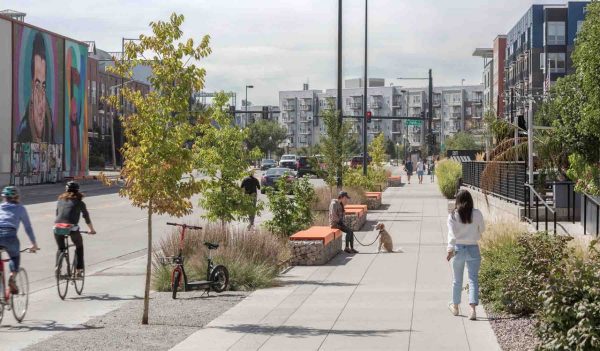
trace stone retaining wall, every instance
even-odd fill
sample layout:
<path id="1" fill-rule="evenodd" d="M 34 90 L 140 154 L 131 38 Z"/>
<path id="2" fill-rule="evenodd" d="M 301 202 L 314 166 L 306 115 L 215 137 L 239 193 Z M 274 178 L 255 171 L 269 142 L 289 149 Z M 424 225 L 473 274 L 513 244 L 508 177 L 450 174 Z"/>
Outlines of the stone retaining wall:
<path id="1" fill-rule="evenodd" d="M 366 205 L 367 205 L 369 210 L 376 210 L 380 208 L 382 204 L 381 198 L 377 199 L 378 198 L 367 198 L 366 201 Z"/>
<path id="2" fill-rule="evenodd" d="M 353 214 L 349 215 L 347 213 L 344 217 L 344 224 L 350 228 L 354 231 L 359 231 L 366 222 L 366 215 L 360 216 L 358 216 Z"/>
<path id="3" fill-rule="evenodd" d="M 323 265 L 330 261 L 334 257 L 342 250 L 342 236 L 339 236 L 324 246 L 322 240 L 313 240 L 289 241 L 289 245 L 292 253 L 292 258 L 289 263 L 292 265 L 310 266 L 313 265 Z"/>

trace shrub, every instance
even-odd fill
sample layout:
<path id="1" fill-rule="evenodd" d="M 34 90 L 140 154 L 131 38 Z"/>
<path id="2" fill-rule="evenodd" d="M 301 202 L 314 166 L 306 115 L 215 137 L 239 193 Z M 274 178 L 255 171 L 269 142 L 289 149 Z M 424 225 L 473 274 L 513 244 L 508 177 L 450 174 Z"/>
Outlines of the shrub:
<path id="1" fill-rule="evenodd" d="M 482 300 L 487 303 L 496 311 L 503 311 L 515 314 L 529 314 L 539 310 L 543 302 L 539 295 L 549 277 L 550 272 L 549 268 L 559 264 L 571 252 L 568 248 L 569 237 L 549 235 L 545 232 L 531 234 L 510 226 L 495 224 L 493 231 L 498 231 L 498 226 L 506 229 L 503 234 L 497 234 L 492 238 L 485 238 L 482 244 L 482 255 L 483 259 L 480 273 Z"/>
<path id="2" fill-rule="evenodd" d="M 456 161 L 446 159 L 437 163 L 435 171 L 436 175 L 438 179 L 438 185 L 442 194 L 449 199 L 453 199 L 458 190 L 458 181 L 462 175 L 462 167 L 461 163 Z"/>
<path id="3" fill-rule="evenodd" d="M 367 176 L 364 176 L 362 168 L 349 169 L 344 172 L 343 179 L 344 185 L 351 187 L 357 187 L 365 190 L 366 191 L 381 191 L 385 185 L 388 177 L 388 172 L 382 168 L 369 166 L 368 169 Z"/>
<path id="4" fill-rule="evenodd" d="M 588 250 L 588 257 L 585 258 L 575 255 L 565 260 L 553 269 L 546 286 L 540 293 L 540 297 L 544 301 L 542 307 L 537 316 L 536 330 L 541 340 L 538 350 L 600 350 L 600 255 L 597 242 L 593 241 Z"/>
<path id="5" fill-rule="evenodd" d="M 278 180 L 277 189 L 268 189 L 267 195 L 269 200 L 269 208 L 274 217 L 265 223 L 265 227 L 272 233 L 288 237 L 298 231 L 305 229 L 311 226 L 313 221 L 312 214 L 312 206 L 316 197 L 314 189 L 310 183 L 308 178 L 304 177 L 291 184 L 283 177 Z M 290 192 L 293 196 L 289 197 Z"/>
<path id="6" fill-rule="evenodd" d="M 218 225 L 209 225 L 202 230 L 192 230 L 186 231 L 183 254 L 185 258 L 185 268 L 189 280 L 205 279 L 207 250 L 203 243 L 206 241 L 219 243 L 219 249 L 213 251 L 213 259 L 218 264 L 224 264 L 230 272 L 230 290 L 249 290 L 273 286 L 274 281 L 279 274 L 281 262 L 288 260 L 290 255 L 286 240 L 259 229 L 252 233 Z M 170 236 L 160 242 L 160 249 L 155 252 L 153 263 L 153 289 L 160 291 L 171 291 L 171 273 L 172 267 L 163 263 L 160 257 L 173 256 L 178 252 L 179 242 L 178 232 L 173 232 Z"/>

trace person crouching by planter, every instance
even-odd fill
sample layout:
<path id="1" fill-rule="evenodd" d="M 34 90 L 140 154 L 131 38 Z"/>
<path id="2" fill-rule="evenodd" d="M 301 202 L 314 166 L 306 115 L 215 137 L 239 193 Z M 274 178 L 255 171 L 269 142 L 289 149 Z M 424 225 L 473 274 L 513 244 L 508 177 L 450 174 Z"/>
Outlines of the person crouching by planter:
<path id="1" fill-rule="evenodd" d="M 338 229 L 345 233 L 345 253 L 358 253 L 358 251 L 354 249 L 354 233 L 352 229 L 345 225 L 344 220 L 344 207 L 348 202 L 350 198 L 347 192 L 342 191 L 338 194 L 338 198 L 331 201 L 329 208 L 329 216 L 330 226 L 333 228 Z"/>
<path id="2" fill-rule="evenodd" d="M 472 196 L 467 190 L 460 190 L 456 196 L 455 208 L 448 218 L 448 236 L 447 257 L 448 262 L 452 259 L 453 277 L 452 301 L 448 307 L 454 316 L 459 315 L 459 306 L 461 302 L 461 295 L 463 287 L 463 281 L 465 263 L 468 269 L 469 289 L 469 302 L 471 309 L 469 317 L 470 320 L 476 320 L 476 307 L 479 302 L 479 287 L 478 278 L 481 262 L 480 249 L 478 243 L 485 228 L 483 216 L 479 210 L 474 208 Z"/>

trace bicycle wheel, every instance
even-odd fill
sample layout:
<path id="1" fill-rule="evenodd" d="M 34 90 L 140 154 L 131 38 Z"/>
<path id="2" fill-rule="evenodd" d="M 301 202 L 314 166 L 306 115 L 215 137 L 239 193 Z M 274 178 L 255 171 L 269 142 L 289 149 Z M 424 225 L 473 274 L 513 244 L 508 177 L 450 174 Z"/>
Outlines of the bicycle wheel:
<path id="1" fill-rule="evenodd" d="M 55 273 L 58 293 L 59 297 L 63 300 L 65 299 L 68 289 L 68 285 L 70 277 L 69 273 L 69 263 L 65 254 L 61 252 L 58 258 L 56 269 Z"/>
<path id="2" fill-rule="evenodd" d="M 218 293 L 225 291 L 227 289 L 229 282 L 229 273 L 226 267 L 222 265 L 217 265 L 212 269 L 210 276 L 211 286 L 212 290 Z"/>
<path id="3" fill-rule="evenodd" d="M 14 317 L 20 324 L 24 318 L 27 311 L 28 306 L 29 288 L 29 283 L 27 274 L 24 268 L 20 268 L 15 277 L 15 282 L 18 288 L 18 294 L 11 294 L 11 307 Z"/>
<path id="4" fill-rule="evenodd" d="M 180 284 L 181 276 L 181 272 L 180 270 L 176 270 L 174 273 L 172 287 L 172 299 L 176 299 L 177 292 Z"/>
<path id="5" fill-rule="evenodd" d="M 77 295 L 81 295 L 83 290 L 85 279 L 85 269 L 83 269 L 80 276 L 73 279 L 73 281 Z M 76 274 L 77 271 L 76 267 L 78 258 L 76 253 L 75 253 L 71 271 L 73 273 L 71 274 Z"/>

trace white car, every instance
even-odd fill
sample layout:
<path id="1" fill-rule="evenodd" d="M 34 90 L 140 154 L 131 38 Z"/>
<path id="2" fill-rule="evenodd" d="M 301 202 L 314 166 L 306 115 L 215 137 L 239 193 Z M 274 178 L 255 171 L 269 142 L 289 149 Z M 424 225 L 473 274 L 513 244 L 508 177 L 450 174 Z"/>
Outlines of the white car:
<path id="1" fill-rule="evenodd" d="M 297 169 L 297 156 L 292 154 L 287 154 L 289 155 L 283 155 L 280 160 L 279 162 L 279 166 L 285 168 L 287 168 L 295 170 Z"/>

